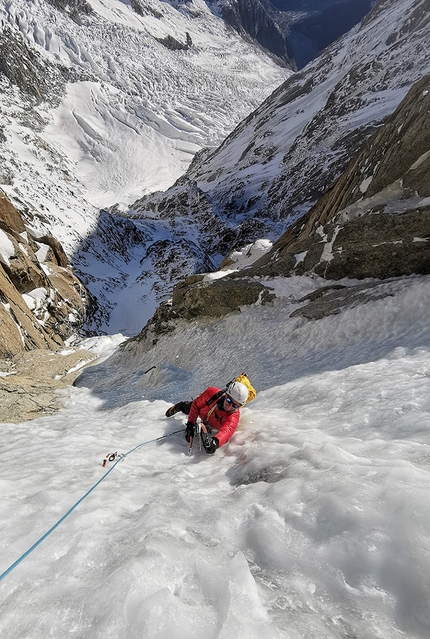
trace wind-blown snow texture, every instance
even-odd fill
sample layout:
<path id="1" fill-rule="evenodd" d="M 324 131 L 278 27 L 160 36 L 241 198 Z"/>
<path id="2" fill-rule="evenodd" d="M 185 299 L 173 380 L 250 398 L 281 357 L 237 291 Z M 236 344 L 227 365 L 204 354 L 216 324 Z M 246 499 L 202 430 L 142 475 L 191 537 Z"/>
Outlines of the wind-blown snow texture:
<path id="1" fill-rule="evenodd" d="M 107 452 L 127 452 L 136 445 L 182 427 L 185 416 L 163 417 L 170 402 L 195 394 L 209 382 L 221 385 L 245 367 L 258 391 L 257 399 L 242 411 L 240 426 L 231 441 L 210 457 L 196 448 L 190 458 L 182 435 L 142 447 L 127 457 L 41 545 L 0 582 L 0 634 L 11 639 L 62 639 L 66 637 L 172 639 L 346 639 L 427 639 L 430 633 L 430 551 L 429 538 L 430 380 L 429 277 L 413 277 L 386 285 L 389 296 L 313 323 L 287 316 L 301 304 L 296 301 L 322 283 L 316 277 L 271 281 L 279 297 L 273 307 L 254 307 L 200 329 L 191 326 L 171 340 L 162 338 L 151 356 L 127 352 L 86 371 L 80 387 L 69 389 L 66 408 L 56 415 L 17 425 L 2 424 L 0 468 L 1 573 L 55 523 L 105 472 L 101 464 Z M 99 338 L 85 344 L 93 349 L 108 349 L 112 338 Z M 144 375 L 154 362 L 158 368 Z"/>

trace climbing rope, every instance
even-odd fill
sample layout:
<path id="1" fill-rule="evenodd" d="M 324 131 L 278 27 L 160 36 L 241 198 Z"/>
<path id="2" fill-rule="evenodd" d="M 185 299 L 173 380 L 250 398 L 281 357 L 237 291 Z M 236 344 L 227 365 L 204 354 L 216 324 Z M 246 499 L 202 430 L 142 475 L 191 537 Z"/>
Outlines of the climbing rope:
<path id="1" fill-rule="evenodd" d="M 123 460 L 132 453 L 143 446 L 169 437 L 180 432 L 183 432 L 183 428 L 164 435 L 144 442 L 139 444 L 124 454 L 112 453 L 114 454 L 106 455 L 110 462 L 116 460 L 112 467 L 71 507 L 48 531 L 44 534 L 24 553 L 0 575 L 0 581 L 4 578 L 11 572 L 57 528 L 76 508 L 114 469 L 119 462 Z M 106 466 L 104 462 L 102 466 Z"/>

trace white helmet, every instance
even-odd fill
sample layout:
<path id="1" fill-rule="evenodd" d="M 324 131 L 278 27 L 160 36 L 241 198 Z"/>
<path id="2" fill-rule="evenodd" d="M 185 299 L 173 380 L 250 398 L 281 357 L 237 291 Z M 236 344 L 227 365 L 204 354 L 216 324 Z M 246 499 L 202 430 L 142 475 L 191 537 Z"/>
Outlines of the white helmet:
<path id="1" fill-rule="evenodd" d="M 247 401 L 248 397 L 248 390 L 246 386 L 242 383 L 238 382 L 230 382 L 226 389 L 227 394 L 238 404 L 243 405 Z"/>

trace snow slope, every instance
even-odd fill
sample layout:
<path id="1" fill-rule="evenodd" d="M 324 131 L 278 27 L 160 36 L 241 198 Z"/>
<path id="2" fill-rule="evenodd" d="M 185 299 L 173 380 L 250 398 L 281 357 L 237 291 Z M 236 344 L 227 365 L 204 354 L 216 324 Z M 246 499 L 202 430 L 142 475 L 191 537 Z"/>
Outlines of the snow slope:
<path id="1" fill-rule="evenodd" d="M 317 279 L 296 278 L 271 282 L 280 297 L 273 308 L 255 306 L 203 328 L 180 332 L 173 340 L 163 339 L 151 355 L 128 352 L 89 369 L 81 387 L 69 388 L 66 408 L 52 416 L 17 425 L 2 424 L 3 442 L 0 457 L 1 573 L 65 514 L 106 472 L 101 463 L 108 451 L 126 453 L 138 445 L 183 427 L 184 415 L 168 420 L 163 415 L 170 402 L 196 393 L 209 382 L 221 385 L 245 367 L 258 391 L 257 399 L 242 411 L 240 426 L 231 441 L 211 458 L 197 448 L 189 458 L 182 434 L 144 445 L 127 456 L 36 549 L 0 581 L 0 633 L 9 639 L 62 639 L 66 637 L 144 639 L 346 639 L 425 639 L 429 636 L 430 558 L 429 535 L 430 382 L 429 277 L 387 282 L 389 296 L 312 323 L 288 315 L 300 305 L 297 300 L 321 284 Z M 112 338 L 95 338 L 85 346 L 108 353 Z M 144 374 L 154 362 L 156 369 Z"/>
<path id="2" fill-rule="evenodd" d="M 19 110 L 30 111 L 24 97 L 6 83 L 0 105 L 3 112 L 5 137 L 4 159 L 10 174 L 4 187 L 8 197 L 24 199 L 25 204 L 42 213 L 45 206 L 50 208 L 50 219 L 58 238 L 70 249 L 71 224 L 57 208 L 74 208 L 77 221 L 81 237 L 91 229 L 98 208 L 120 202 L 131 202 L 143 194 L 170 186 L 186 169 L 195 153 L 204 146 L 215 146 L 277 86 L 292 72 L 275 64 L 266 54 L 227 28 L 202 0 L 179 4 L 151 0 L 141 7 L 141 15 L 133 11 L 132 5 L 115 0 L 91 0 L 92 13 L 81 15 L 78 22 L 45 0 L 12 0 L 0 8 L 1 26 L 22 37 L 41 62 L 65 68 L 70 78 L 62 93 L 52 95 L 32 108 L 39 120 L 39 131 L 32 122 L 24 126 Z M 187 34 L 193 44 L 186 50 L 171 50 L 158 41 L 170 36 L 184 45 Z M 63 204 L 57 195 L 59 189 L 63 192 Z M 43 185 L 39 184 L 38 173 L 43 175 Z M 61 218 L 61 224 L 55 224 L 55 218 Z"/>
<path id="3" fill-rule="evenodd" d="M 430 54 L 427 45 L 430 35 L 430 17 L 426 0 L 406 0 L 400 4 L 395 0 L 382 0 L 356 27 L 329 47 L 316 59 L 277 90 L 229 135 L 225 142 L 200 163 L 194 163 L 187 175 L 211 200 L 219 213 L 239 222 L 253 218 L 283 223 L 284 228 L 308 210 L 341 173 L 367 137 L 377 129 L 396 108 L 414 82 L 430 72 Z"/>

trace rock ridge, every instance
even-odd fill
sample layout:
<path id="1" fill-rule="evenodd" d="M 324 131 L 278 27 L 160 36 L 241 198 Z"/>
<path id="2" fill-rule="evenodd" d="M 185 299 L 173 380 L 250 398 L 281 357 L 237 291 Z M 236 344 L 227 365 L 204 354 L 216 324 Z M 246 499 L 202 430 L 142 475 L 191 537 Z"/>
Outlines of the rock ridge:
<path id="1" fill-rule="evenodd" d="M 64 347 L 66 339 L 77 332 L 82 327 L 87 311 L 90 306 L 90 298 L 84 286 L 73 273 L 61 244 L 51 235 L 39 235 L 27 225 L 21 215 L 4 194 L 0 194 L 0 358 L 7 359 L 19 353 L 39 348 L 53 350 Z"/>
<path id="2" fill-rule="evenodd" d="M 430 76 L 426 75 L 414 85 L 394 113 L 387 120 L 384 126 L 365 143 L 356 158 L 352 160 L 345 171 L 309 211 L 283 234 L 268 253 L 257 261 L 249 271 L 250 275 L 299 275 L 313 272 L 330 279 L 373 277 L 383 279 L 405 275 L 430 273 Z"/>

